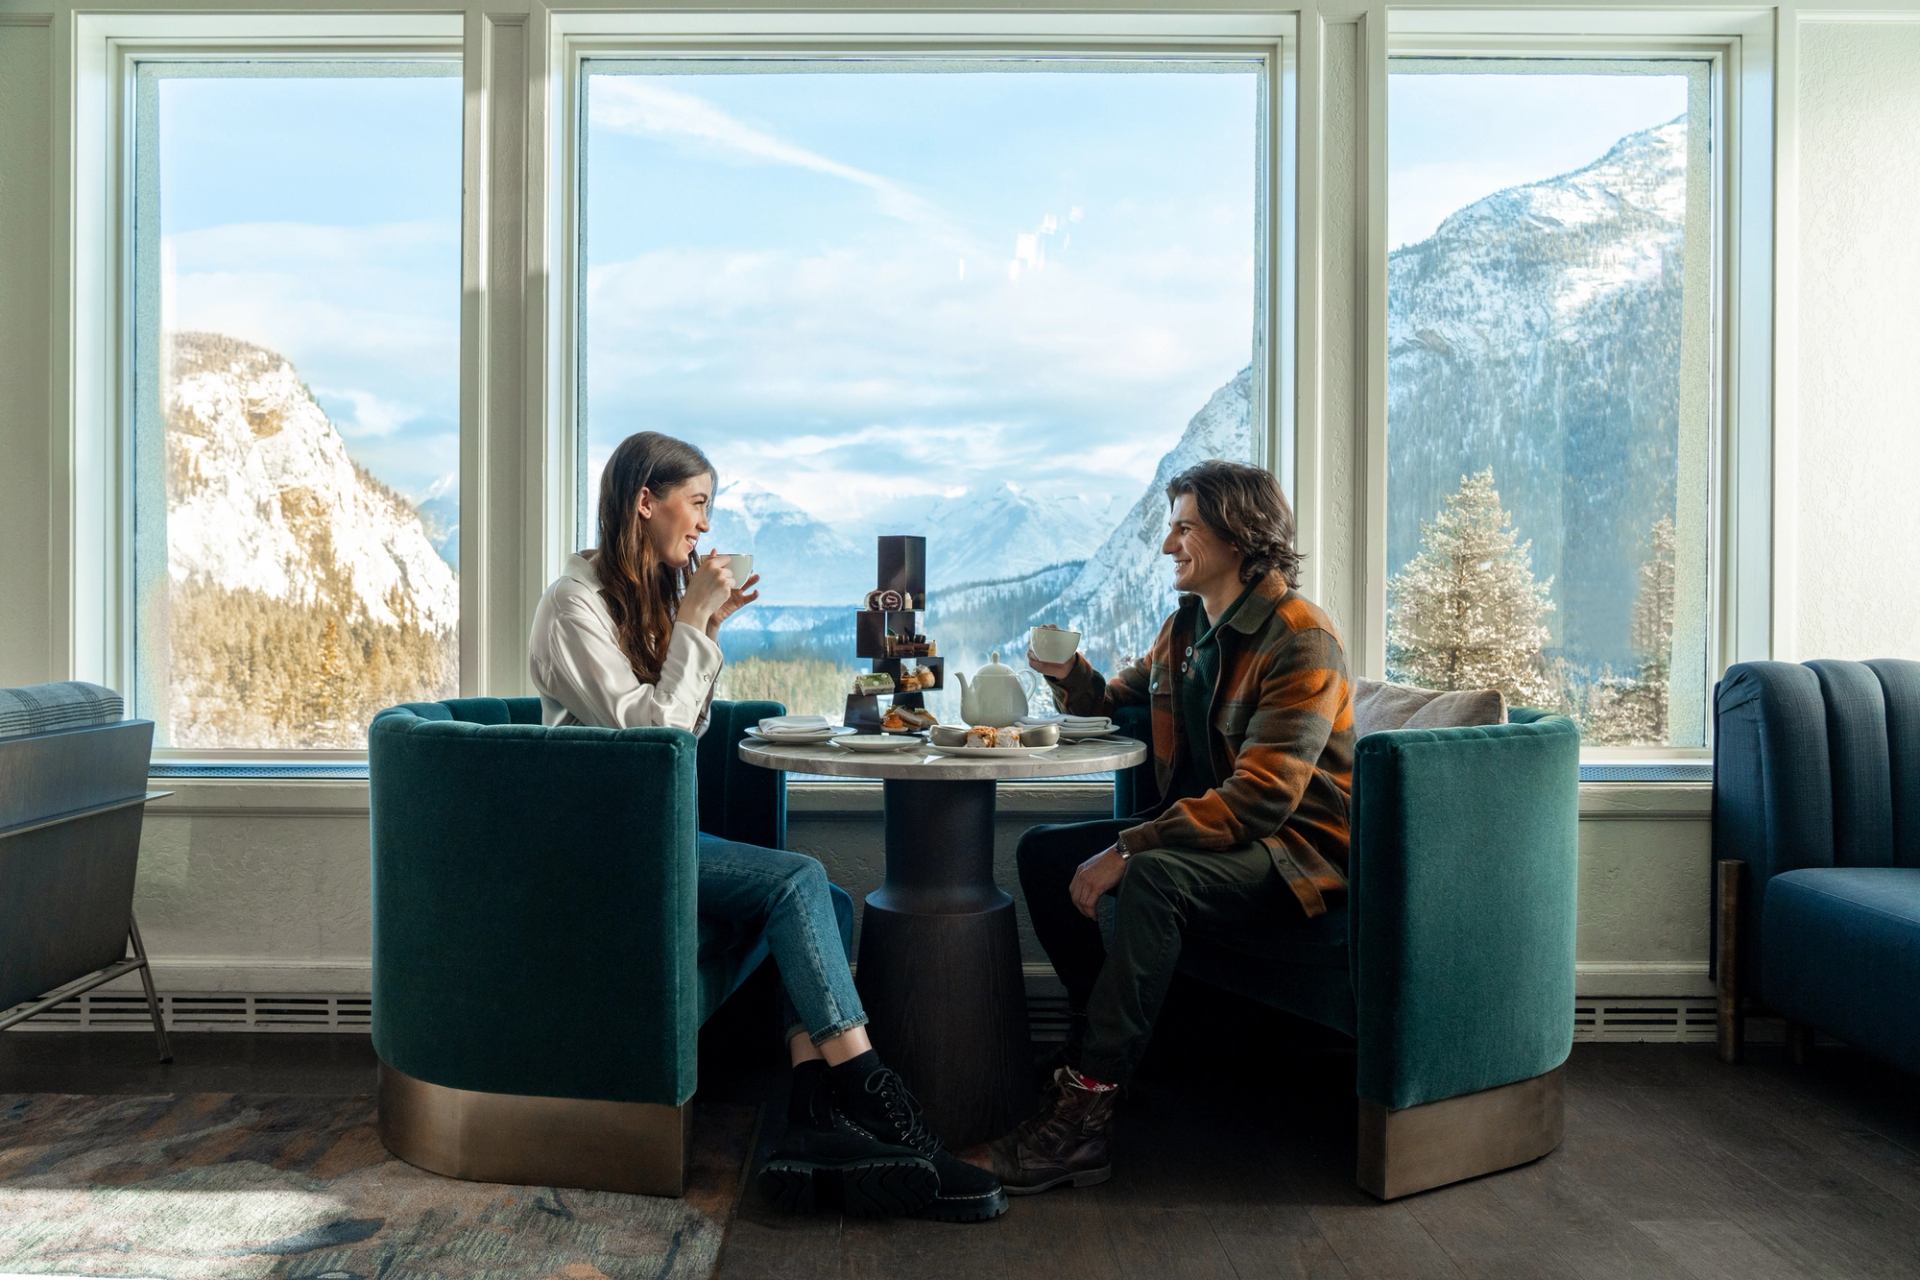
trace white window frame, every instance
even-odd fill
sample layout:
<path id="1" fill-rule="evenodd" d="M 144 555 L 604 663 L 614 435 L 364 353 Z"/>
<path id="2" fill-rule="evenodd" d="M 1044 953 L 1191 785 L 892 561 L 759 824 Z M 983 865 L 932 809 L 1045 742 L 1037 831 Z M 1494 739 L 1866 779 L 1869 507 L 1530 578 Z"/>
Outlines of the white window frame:
<path id="1" fill-rule="evenodd" d="M 1365 83 L 1367 348 L 1356 641 L 1359 673 L 1380 679 L 1386 670 L 1387 356 L 1387 93 L 1390 58 L 1509 57 L 1580 60 L 1616 56 L 1704 58 L 1711 63 L 1710 99 L 1714 113 L 1715 316 L 1713 401 L 1717 411 L 1709 462 L 1709 618 L 1707 670 L 1713 681 L 1732 662 L 1771 657 L 1775 630 L 1773 493 L 1774 309 L 1774 30 L 1771 12 L 1745 10 L 1461 10 L 1418 4 L 1390 9 L 1384 39 L 1368 24 Z M 1711 687 L 1701 692 L 1706 702 L 1706 742 L 1699 748 L 1587 748 L 1582 753 L 1586 764 L 1702 764 L 1712 754 Z"/>
<path id="2" fill-rule="evenodd" d="M 545 164 L 528 168 L 546 174 L 547 188 L 539 205 L 529 190 L 528 221 L 543 223 L 546 270 L 540 277 L 548 342 L 545 364 L 545 418 L 551 454 L 571 465 L 551 470 L 545 495 L 547 574 L 556 575 L 574 546 L 580 498 L 575 468 L 584 446 L 578 412 L 578 120 L 587 58 L 667 60 L 677 56 L 900 54 L 1082 54 L 1091 57 L 1256 53 L 1266 58 L 1265 278 L 1255 284 L 1259 320 L 1254 357 L 1263 371 L 1253 411 L 1258 462 L 1274 469 L 1291 491 L 1301 447 L 1298 368 L 1308 364 L 1297 319 L 1297 275 L 1309 247 L 1299 242 L 1296 123 L 1299 110 L 1295 16 L 1291 13 L 1074 12 L 853 13 L 622 13 L 596 11 L 553 14 L 546 30 Z"/>
<path id="3" fill-rule="evenodd" d="M 56 527 L 64 527 L 68 607 L 53 620 L 73 676 L 130 692 L 136 688 L 134 511 L 136 468 L 132 445 L 136 429 L 135 377 L 134 80 L 140 60 L 280 58 L 299 60 L 461 58 L 465 22 L 460 15 L 375 12 L 347 14 L 74 14 L 73 105 L 69 186 L 72 212 L 66 246 L 72 274 L 60 323 L 72 336 L 64 410 L 72 440 L 67 510 L 56 512 Z M 364 751 L 222 749 L 189 751 L 163 748 L 154 751 L 155 761 L 341 765 L 364 760 Z M 461 574 L 461 693 L 472 693 L 480 677 L 468 654 L 483 624 L 480 574 Z M 462 506 L 467 503 L 472 472 L 474 359 L 463 322 L 460 364 Z M 462 207 L 462 295 L 472 290 L 475 227 L 471 208 Z M 462 516 L 462 562 L 479 535 Z M 471 170 L 472 146 L 464 145 L 463 169 Z M 464 133 L 471 134 L 472 105 L 467 103 Z"/>

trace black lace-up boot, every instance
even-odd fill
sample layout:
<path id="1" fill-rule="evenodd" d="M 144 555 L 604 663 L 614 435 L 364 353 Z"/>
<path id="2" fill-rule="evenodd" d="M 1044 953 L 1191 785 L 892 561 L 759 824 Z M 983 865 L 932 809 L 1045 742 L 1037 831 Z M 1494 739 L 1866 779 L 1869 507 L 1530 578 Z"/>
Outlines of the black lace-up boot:
<path id="1" fill-rule="evenodd" d="M 986 1221 L 1006 1212 L 1008 1204 L 999 1180 L 992 1174 L 951 1155 L 925 1124 L 922 1109 L 899 1075 L 880 1063 L 875 1053 L 833 1069 L 837 1113 L 846 1124 L 877 1141 L 915 1152 L 928 1161 L 938 1174 L 939 1188 L 921 1214 L 926 1217 L 955 1222 Z"/>
<path id="2" fill-rule="evenodd" d="M 857 1216 L 916 1215 L 928 1209 L 941 1185 L 934 1163 L 915 1149 L 850 1124 L 834 1105 L 833 1083 L 825 1062 L 801 1063 L 794 1071 L 786 1134 L 760 1171 L 758 1182 L 762 1195 L 775 1206 L 798 1212 L 843 1212 Z"/>

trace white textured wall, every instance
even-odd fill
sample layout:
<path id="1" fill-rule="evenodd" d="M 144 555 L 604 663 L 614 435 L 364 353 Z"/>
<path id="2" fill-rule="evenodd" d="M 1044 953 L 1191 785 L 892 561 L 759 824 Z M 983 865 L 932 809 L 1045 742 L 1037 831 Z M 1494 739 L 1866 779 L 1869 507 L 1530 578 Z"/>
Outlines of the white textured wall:
<path id="1" fill-rule="evenodd" d="M 0 685 L 35 683 L 65 674 L 51 670 L 45 614 L 48 602 L 49 389 L 50 126 L 52 27 L 0 22 L 0 276 Z"/>
<path id="2" fill-rule="evenodd" d="M 1322 603 L 1342 626 L 1351 660 L 1357 658 L 1358 635 L 1354 624 L 1359 577 L 1355 558 L 1358 510 L 1357 444 L 1364 431 L 1362 407 L 1364 352 L 1360 345 L 1358 319 L 1363 300 L 1358 296 L 1359 250 L 1366 211 L 1357 198 L 1361 141 L 1359 136 L 1360 46 L 1358 23 L 1340 22 L 1325 26 L 1323 53 L 1322 291 L 1320 392 L 1323 427 L 1321 442 L 1322 492 Z"/>
<path id="3" fill-rule="evenodd" d="M 1801 25 L 1798 152 L 1799 157 L 1797 262 L 1799 279 L 1798 428 L 1796 657 L 1920 657 L 1920 498 L 1920 160 L 1920 21 L 1809 21 Z"/>

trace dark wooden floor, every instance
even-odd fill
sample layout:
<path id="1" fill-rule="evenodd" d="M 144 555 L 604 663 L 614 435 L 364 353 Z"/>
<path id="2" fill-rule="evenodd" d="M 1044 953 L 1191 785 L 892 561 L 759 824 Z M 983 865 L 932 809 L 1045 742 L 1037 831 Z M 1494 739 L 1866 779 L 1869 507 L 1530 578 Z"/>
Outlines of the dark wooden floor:
<path id="1" fill-rule="evenodd" d="M 1804 1069 L 1760 1045 L 1742 1067 L 1722 1067 L 1707 1046 L 1577 1045 L 1569 1067 L 1568 1138 L 1560 1150 L 1530 1167 L 1381 1206 L 1352 1186 L 1351 1058 L 1319 1051 L 1276 1066 L 1271 1078 L 1186 1063 L 1151 1080 L 1123 1113 L 1113 1183 L 1017 1201 L 1005 1219 L 979 1226 L 787 1217 L 745 1197 L 721 1260 L 722 1277 L 1100 1278 L 1119 1277 L 1639 1277 L 1752 1280 L 1780 1277 L 1920 1277 L 1920 1082 L 1840 1048 L 1822 1048 Z M 137 1034 L 0 1034 L 0 1092 L 262 1091 L 356 1093 L 371 1089 L 373 1060 L 365 1036 L 182 1035 L 179 1063 L 160 1069 Z M 708 1090 L 738 1096 L 777 1087 L 778 1076 L 758 1070 L 708 1082 Z M 1281 1098 L 1326 1096 L 1324 1108 L 1287 1108 Z"/>

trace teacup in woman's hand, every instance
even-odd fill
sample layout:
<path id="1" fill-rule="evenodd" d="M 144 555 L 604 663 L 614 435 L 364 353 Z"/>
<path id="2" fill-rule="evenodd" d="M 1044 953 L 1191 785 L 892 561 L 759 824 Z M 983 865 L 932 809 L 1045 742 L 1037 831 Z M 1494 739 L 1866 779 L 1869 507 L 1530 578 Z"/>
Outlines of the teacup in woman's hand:
<path id="1" fill-rule="evenodd" d="M 743 586 L 752 575 L 754 558 L 752 554 L 722 553 L 729 564 L 736 586 Z"/>

